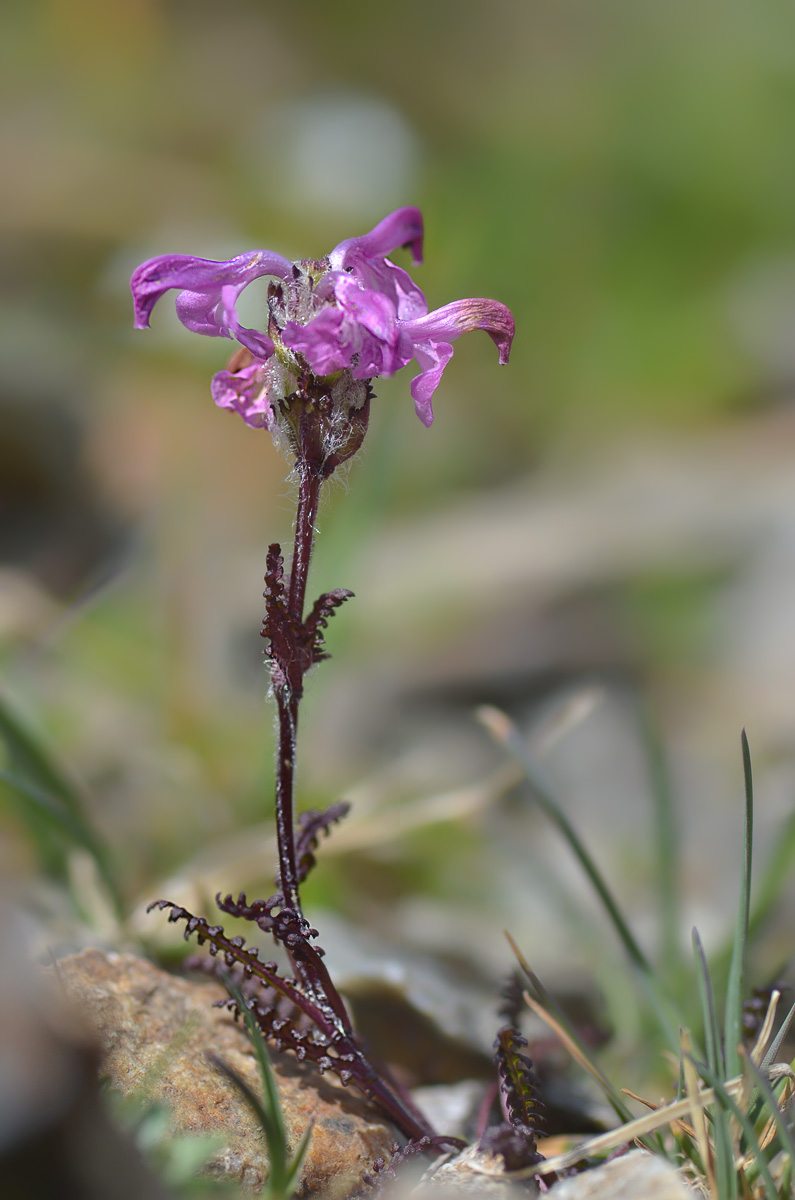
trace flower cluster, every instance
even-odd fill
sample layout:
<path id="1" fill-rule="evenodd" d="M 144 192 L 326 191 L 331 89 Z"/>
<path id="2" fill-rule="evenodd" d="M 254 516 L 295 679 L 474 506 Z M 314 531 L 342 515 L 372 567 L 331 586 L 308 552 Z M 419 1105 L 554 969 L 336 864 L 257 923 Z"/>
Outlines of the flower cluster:
<path id="1" fill-rule="evenodd" d="M 515 324 L 506 305 L 487 299 L 461 299 L 429 313 L 425 296 L 405 271 L 386 256 L 399 247 L 410 247 L 414 264 L 422 262 L 423 223 L 419 209 L 407 207 L 390 214 L 365 236 L 342 241 L 325 259 L 293 262 L 276 253 L 259 249 L 219 263 L 179 254 L 156 257 L 139 266 L 131 278 L 136 328 L 148 328 L 152 308 L 166 291 L 179 288 L 175 306 L 180 320 L 192 332 L 235 339 L 243 349 L 213 378 L 212 393 L 217 405 L 237 411 L 250 426 L 275 429 L 281 406 L 304 387 L 308 374 L 325 381 L 350 408 L 361 408 L 368 396 L 369 379 L 393 374 L 414 359 L 421 369 L 410 385 L 417 413 L 426 426 L 433 421 L 432 396 L 453 353 L 452 343 L 463 332 L 482 328 L 498 346 L 500 363 L 508 362 Z M 245 327 L 239 321 L 236 305 L 243 288 L 259 277 L 271 277 L 267 333 Z"/>

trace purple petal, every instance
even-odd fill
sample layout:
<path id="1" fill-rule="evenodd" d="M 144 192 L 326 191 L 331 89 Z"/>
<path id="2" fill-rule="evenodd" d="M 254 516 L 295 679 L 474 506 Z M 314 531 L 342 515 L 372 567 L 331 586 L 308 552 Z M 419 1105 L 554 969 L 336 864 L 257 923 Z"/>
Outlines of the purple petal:
<path id="1" fill-rule="evenodd" d="M 234 338 L 259 358 L 268 359 L 274 352 L 274 345 L 271 339 L 262 332 L 242 327 L 239 322 L 236 309 L 236 300 L 243 287 L 222 286 L 219 293 L 209 294 L 187 291 L 180 292 L 176 298 L 176 312 L 181 322 L 191 331 L 208 336 L 221 336 Z"/>
<path id="2" fill-rule="evenodd" d="M 282 341 L 289 349 L 303 356 L 313 371 L 322 376 L 329 375 L 350 365 L 355 348 L 351 343 L 345 315 L 339 308 L 324 308 L 306 327 L 290 320 L 282 331 Z"/>
<path id="3" fill-rule="evenodd" d="M 383 258 L 396 249 L 406 246 L 411 247 L 413 265 L 419 265 L 422 261 L 423 233 L 423 220 L 419 208 L 405 207 L 394 212 L 382 220 L 367 234 L 361 237 L 348 239 L 338 244 L 328 257 L 334 270 L 345 270 L 355 265 L 363 259 L 374 259 Z"/>
<path id="4" fill-rule="evenodd" d="M 222 289 L 221 298 L 224 324 L 230 335 L 253 354 L 264 359 L 268 358 L 276 351 L 272 339 L 262 332 L 241 326 L 237 317 L 236 303 L 241 287 L 227 285 Z"/>
<path id="5" fill-rule="evenodd" d="M 214 315 L 224 287 L 230 285 L 240 290 L 256 278 L 272 274 L 286 280 L 292 277 L 292 262 L 271 251 L 259 250 L 246 253 L 225 261 L 205 260 L 185 255 L 169 255 L 152 258 L 138 267 L 130 280 L 134 300 L 136 328 L 147 328 L 154 305 L 169 289 L 176 288 L 187 296 L 179 307 L 180 319 L 193 331 L 218 336 L 229 336 Z"/>
<path id="6" fill-rule="evenodd" d="M 465 299 L 447 305 L 415 320 L 400 323 L 402 334 L 413 342 L 413 356 L 422 369 L 420 374 L 411 381 L 411 390 L 417 414 L 427 427 L 433 422 L 432 396 L 438 386 L 443 372 L 453 353 L 450 343 L 464 332 L 481 329 L 488 333 L 498 347 L 500 364 L 507 364 L 514 335 L 514 319 L 509 309 L 499 302 L 482 299 Z"/>
<path id="7" fill-rule="evenodd" d="M 508 360 L 515 330 L 514 319 L 509 309 L 499 302 L 485 299 L 463 299 L 444 306 L 422 317 L 401 323 L 402 329 L 415 343 L 438 342 L 451 342 L 464 332 L 480 329 L 488 333 L 499 349 L 499 362 L 504 365 Z"/>
<path id="8" fill-rule="evenodd" d="M 366 235 L 341 242 L 328 256 L 332 271 L 340 277 L 352 276 L 365 288 L 378 291 L 391 298 L 395 305 L 398 318 L 407 320 L 422 316 L 428 311 L 424 295 L 405 270 L 391 262 L 385 255 L 404 245 L 410 246 L 414 263 L 422 262 L 423 223 L 421 214 L 417 208 L 404 208 L 388 216 Z"/>
<path id="9" fill-rule="evenodd" d="M 335 285 L 337 306 L 324 309 L 305 326 L 290 321 L 282 333 L 283 342 L 292 350 L 303 355 L 313 371 L 324 376 L 347 367 L 357 379 L 393 374 L 412 359 L 413 353 L 412 341 L 403 335 L 393 301 L 381 292 L 364 288 L 352 276 L 342 275 Z"/>
<path id="10" fill-rule="evenodd" d="M 274 413 L 267 393 L 261 365 L 253 364 L 234 372 L 223 370 L 216 373 L 211 383 L 211 393 L 216 404 L 220 407 L 229 409 L 238 413 L 250 427 L 262 427 L 271 428 L 274 421 Z"/>
<path id="11" fill-rule="evenodd" d="M 375 337 L 389 344 L 395 344 L 398 338 L 397 315 L 394 303 L 380 291 L 363 288 L 352 277 L 344 275 L 336 282 L 335 293 L 337 301 L 343 312 L 355 322 L 371 332 Z"/>
<path id="12" fill-rule="evenodd" d="M 448 343 L 439 342 L 415 347 L 414 356 L 422 372 L 411 381 L 410 390 L 415 403 L 416 414 L 427 428 L 432 424 L 434 417 L 432 403 L 432 397 L 440 381 L 445 367 L 453 354 L 453 347 Z"/>

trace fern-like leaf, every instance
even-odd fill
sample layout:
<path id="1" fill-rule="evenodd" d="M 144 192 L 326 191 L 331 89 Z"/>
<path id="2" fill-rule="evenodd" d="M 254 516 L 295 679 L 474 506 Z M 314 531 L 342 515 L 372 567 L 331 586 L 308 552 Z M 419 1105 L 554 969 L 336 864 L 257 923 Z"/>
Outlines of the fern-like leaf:
<path id="1" fill-rule="evenodd" d="M 409 1138 L 420 1138 L 430 1131 L 426 1120 L 387 1072 L 380 1072 L 369 1062 L 357 1040 L 344 1005 L 322 961 L 322 952 L 308 940 L 317 934 L 293 909 L 262 912 L 255 919 L 265 916 L 272 922 L 270 932 L 288 948 L 298 979 L 281 977 L 275 962 L 262 962 L 255 947 L 246 947 L 243 937 L 227 937 L 221 925 L 210 925 L 205 918 L 195 916 L 185 908 L 167 900 L 157 900 L 147 908 L 167 910 L 170 922 L 185 921 L 185 938 L 195 937 L 199 945 L 207 943 L 211 957 L 220 959 L 227 971 L 232 973 L 249 1009 L 264 1031 L 278 1046 L 314 1063 L 322 1070 L 333 1070 L 344 1085 L 351 1083 L 382 1109 Z M 229 908 L 258 912 L 257 903 L 250 905 L 244 899 L 237 904 L 228 896 Z M 235 998 L 226 1005 L 239 1012 Z"/>
<path id="2" fill-rule="evenodd" d="M 254 922 L 265 932 L 270 932 L 273 924 L 272 911 L 283 904 L 283 899 L 280 893 L 275 894 L 265 901 L 259 900 L 248 903 L 245 892 L 240 892 L 237 901 L 229 894 L 223 898 L 219 892 L 215 898 L 218 908 L 226 914 L 236 918 L 240 918 Z"/>
<path id="3" fill-rule="evenodd" d="M 305 880 L 310 871 L 316 864 L 315 854 L 321 836 L 327 836 L 331 831 L 331 827 L 343 819 L 350 810 L 350 804 L 344 801 L 338 801 L 322 812 L 312 809 L 302 812 L 297 819 L 299 827 L 295 835 L 295 853 L 299 885 Z"/>
<path id="4" fill-rule="evenodd" d="M 194 935 L 199 946 L 207 942 L 210 955 L 214 957 L 220 955 L 227 968 L 241 967 L 245 981 L 255 979 L 261 984 L 283 996 L 292 1004 L 306 1013 L 309 1018 L 317 1024 L 322 1015 L 312 1003 L 306 998 L 293 980 L 280 976 L 276 962 L 262 962 L 256 947 L 246 947 L 244 938 L 239 936 L 231 938 L 226 936 L 222 926 L 209 924 L 205 918 L 195 916 L 183 907 L 166 900 L 158 900 L 148 906 L 147 911 L 168 909 L 168 922 L 186 921 L 184 933 L 186 941 Z"/>
<path id="5" fill-rule="evenodd" d="M 324 645 L 324 631 L 328 625 L 328 621 L 334 613 L 344 602 L 353 597 L 354 593 L 347 589 L 335 589 L 320 596 L 316 601 L 311 611 L 304 622 L 303 628 L 306 638 L 311 644 L 312 664 L 325 660 L 329 657 Z"/>
<path id="6" fill-rule="evenodd" d="M 513 1026 L 505 1026 L 499 1031 L 495 1043 L 495 1059 L 503 1105 L 510 1124 L 516 1128 L 525 1129 L 535 1134 L 543 1122 L 542 1107 L 539 1095 L 539 1081 L 534 1071 L 531 1059 L 521 1051 L 528 1043 Z"/>

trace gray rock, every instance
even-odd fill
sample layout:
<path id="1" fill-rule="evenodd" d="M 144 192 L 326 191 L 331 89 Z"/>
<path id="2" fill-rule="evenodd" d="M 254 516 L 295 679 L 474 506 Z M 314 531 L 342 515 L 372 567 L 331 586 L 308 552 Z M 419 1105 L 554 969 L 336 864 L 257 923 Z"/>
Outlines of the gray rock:
<path id="1" fill-rule="evenodd" d="M 549 1194 L 550 1200 L 695 1200 L 697 1193 L 688 1187 L 674 1167 L 663 1159 L 641 1150 L 636 1150 L 576 1176 L 563 1180 L 551 1188 Z"/>
<path id="2" fill-rule="evenodd" d="M 418 1200 L 451 1200 L 458 1196 L 475 1198 L 482 1197 L 486 1200 L 526 1200 L 537 1195 L 539 1189 L 533 1178 L 515 1182 L 505 1170 L 502 1157 L 482 1151 L 475 1143 L 442 1165 L 433 1167 L 425 1174 L 414 1194 Z"/>

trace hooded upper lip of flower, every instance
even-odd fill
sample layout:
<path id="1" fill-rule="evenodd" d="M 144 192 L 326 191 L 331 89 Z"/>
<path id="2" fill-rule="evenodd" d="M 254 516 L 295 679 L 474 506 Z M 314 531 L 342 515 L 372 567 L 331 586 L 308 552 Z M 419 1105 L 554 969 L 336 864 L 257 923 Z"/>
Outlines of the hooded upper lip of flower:
<path id="1" fill-rule="evenodd" d="M 514 320 L 507 306 L 493 300 L 464 298 L 429 313 L 425 296 L 404 269 L 391 262 L 387 255 L 399 247 L 410 247 L 415 266 L 422 262 L 423 224 L 420 210 L 408 206 L 389 215 L 364 236 L 343 241 L 319 265 L 310 261 L 294 263 L 274 252 L 259 249 L 219 263 L 185 255 L 165 255 L 148 260 L 136 269 L 131 279 L 136 328 L 148 328 L 153 305 L 170 289 L 179 289 L 175 307 L 180 321 L 192 332 L 235 339 L 251 354 L 255 369 L 278 354 L 283 358 L 299 355 L 314 373 L 323 377 L 348 368 L 356 380 L 391 375 L 415 358 L 421 372 L 410 383 L 417 414 L 426 426 L 433 422 L 432 396 L 453 353 L 452 342 L 463 332 L 481 328 L 496 342 L 500 363 L 507 363 L 514 334 Z M 265 275 L 281 280 L 282 304 L 272 303 L 268 334 L 241 326 L 236 307 L 238 296 L 250 282 Z M 214 394 L 219 402 L 236 407 L 250 424 L 263 424 L 262 412 L 270 406 L 267 400 L 259 404 L 258 419 L 250 419 L 249 411 L 219 397 L 227 394 L 233 376 L 227 371 L 216 376 Z M 247 403 L 251 406 L 251 365 L 244 381 Z M 232 389 L 242 399 L 242 391 L 233 384 Z"/>

